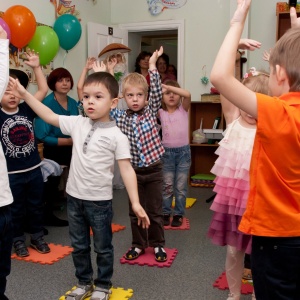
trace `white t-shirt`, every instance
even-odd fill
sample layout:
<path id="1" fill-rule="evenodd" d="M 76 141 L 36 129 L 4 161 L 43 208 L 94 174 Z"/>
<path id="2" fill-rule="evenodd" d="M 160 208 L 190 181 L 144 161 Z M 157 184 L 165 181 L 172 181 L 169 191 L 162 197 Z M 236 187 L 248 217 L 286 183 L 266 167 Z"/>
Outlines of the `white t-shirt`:
<path id="1" fill-rule="evenodd" d="M 2 207 L 11 204 L 13 201 L 13 199 L 9 185 L 9 182 L 7 170 L 6 160 L 4 155 L 2 146 L 0 144 L 0 192 L 0 207 Z M 0 102 L 2 98 L 7 86 L 9 75 L 9 56 L 8 45 L 9 41 L 6 39 L 0 39 Z"/>
<path id="2" fill-rule="evenodd" d="M 68 194 L 78 199 L 95 201 L 102 200 L 108 200 L 112 199 L 112 184 L 115 160 L 124 159 L 130 159 L 130 148 L 128 139 L 120 130 L 113 121 L 105 123 L 97 122 L 98 126 L 92 134 L 90 133 L 94 123 L 91 119 L 81 116 L 59 116 L 59 122 L 62 133 L 71 136 L 73 140 L 72 156 L 70 170 L 66 190 Z M 84 147 L 88 134 L 91 137 L 86 146 L 86 151 L 84 151 Z"/>

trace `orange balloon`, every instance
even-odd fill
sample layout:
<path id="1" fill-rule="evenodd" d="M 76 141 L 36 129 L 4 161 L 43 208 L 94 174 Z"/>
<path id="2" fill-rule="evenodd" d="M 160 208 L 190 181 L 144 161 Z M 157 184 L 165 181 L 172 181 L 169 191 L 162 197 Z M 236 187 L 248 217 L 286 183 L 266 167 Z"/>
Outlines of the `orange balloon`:
<path id="1" fill-rule="evenodd" d="M 18 4 L 7 9 L 4 14 L 3 19 L 7 24 L 10 29 L 11 33 L 11 43 L 18 48 L 22 48 L 26 46 L 32 38 L 35 32 L 36 28 L 36 20 L 32 12 L 27 8 Z"/>

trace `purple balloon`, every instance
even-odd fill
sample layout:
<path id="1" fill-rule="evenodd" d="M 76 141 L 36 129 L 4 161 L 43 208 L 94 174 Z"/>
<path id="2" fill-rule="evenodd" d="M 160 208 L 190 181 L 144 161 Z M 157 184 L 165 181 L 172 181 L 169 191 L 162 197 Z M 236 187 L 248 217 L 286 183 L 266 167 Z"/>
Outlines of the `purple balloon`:
<path id="1" fill-rule="evenodd" d="M 7 35 L 7 38 L 10 42 L 11 36 L 11 34 L 10 29 L 6 22 L 1 18 L 0 19 L 0 24 L 5 31 L 6 31 Z"/>

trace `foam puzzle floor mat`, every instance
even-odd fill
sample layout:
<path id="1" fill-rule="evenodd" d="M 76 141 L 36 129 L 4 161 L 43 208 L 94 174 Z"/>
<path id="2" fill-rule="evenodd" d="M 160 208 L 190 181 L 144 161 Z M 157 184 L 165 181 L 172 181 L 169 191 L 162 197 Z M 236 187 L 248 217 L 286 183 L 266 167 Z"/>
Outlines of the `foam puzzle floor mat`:
<path id="1" fill-rule="evenodd" d="M 228 284 L 226 277 L 226 273 L 224 271 L 216 280 L 213 284 L 214 287 L 218 287 L 217 288 L 222 290 L 229 289 Z M 253 288 L 252 281 L 250 282 L 246 280 L 244 280 L 240 279 L 242 280 L 241 293 L 244 294 L 252 294 L 253 292 Z"/>
<path id="2" fill-rule="evenodd" d="M 172 227 L 171 225 L 165 226 L 164 227 L 165 230 L 189 230 L 190 228 L 190 224 L 188 219 L 187 218 L 183 218 L 183 221 L 181 226 L 177 227 Z M 172 218 L 171 221 L 172 223 Z"/>
<path id="3" fill-rule="evenodd" d="M 186 198 L 186 208 L 191 208 L 195 203 L 197 201 L 196 198 Z M 173 209 L 175 206 L 175 200 L 173 199 L 172 204 Z"/>
<path id="4" fill-rule="evenodd" d="M 118 287 L 116 288 L 112 287 L 111 289 L 112 293 L 109 298 L 109 300 L 125 300 L 131 298 L 133 295 L 133 290 L 131 289 L 126 290 L 123 288 Z M 72 292 L 72 290 L 76 289 L 75 285 L 70 291 L 66 292 L 66 294 L 60 297 L 59 300 L 64 300 L 67 298 L 64 296 Z M 88 297 L 84 299 L 86 300 L 90 300 L 90 297 Z"/>
<path id="5" fill-rule="evenodd" d="M 122 225 L 116 224 L 113 223 L 112 226 L 112 231 L 113 233 L 118 232 L 125 229 L 127 227 Z M 93 235 L 92 229 L 90 229 L 90 235 Z"/>
<path id="6" fill-rule="evenodd" d="M 148 266 L 152 267 L 155 266 L 161 268 L 166 267 L 170 267 L 172 264 L 178 252 L 178 250 L 174 248 L 173 249 L 165 248 L 163 249 L 166 251 L 167 255 L 167 260 L 164 262 L 158 262 L 155 260 L 154 249 L 151 247 L 149 247 L 145 249 L 145 253 L 141 255 L 136 259 L 132 260 L 128 260 L 124 258 L 124 255 L 119 261 L 123 264 L 127 263 L 127 264 L 144 266 Z"/>
<path id="7" fill-rule="evenodd" d="M 16 255 L 16 253 L 12 254 L 11 258 L 28 262 L 31 262 L 43 264 L 48 264 L 50 265 L 55 263 L 62 259 L 68 255 L 73 251 L 73 247 L 58 245 L 50 243 L 48 244 L 51 250 L 49 253 L 43 254 L 40 253 L 28 246 L 29 256 L 25 257 L 20 257 Z"/>

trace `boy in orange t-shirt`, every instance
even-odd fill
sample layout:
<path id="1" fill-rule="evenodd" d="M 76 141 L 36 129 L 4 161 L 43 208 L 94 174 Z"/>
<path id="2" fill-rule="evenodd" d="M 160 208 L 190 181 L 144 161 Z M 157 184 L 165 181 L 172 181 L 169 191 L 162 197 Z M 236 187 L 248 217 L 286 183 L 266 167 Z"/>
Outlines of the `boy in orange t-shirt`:
<path id="1" fill-rule="evenodd" d="M 300 147 L 300 61 L 299 57 L 300 49 L 300 18 L 297 19 L 296 11 L 292 7 L 290 12 L 292 27 L 276 44 L 271 53 L 270 64 L 269 96 L 254 93 L 236 80 L 232 73 L 235 64 L 236 52 L 250 5 L 251 0 L 237 0 L 238 5 L 235 13 L 231 21 L 231 25 L 217 56 L 211 75 L 211 82 L 227 99 L 242 110 L 257 119 L 257 129 L 250 169 L 250 192 L 247 207 L 239 228 L 242 232 L 253 235 L 252 246 L 252 270 L 256 299 L 260 300 L 293 299 L 300 299 L 300 163 L 299 159 Z"/>

